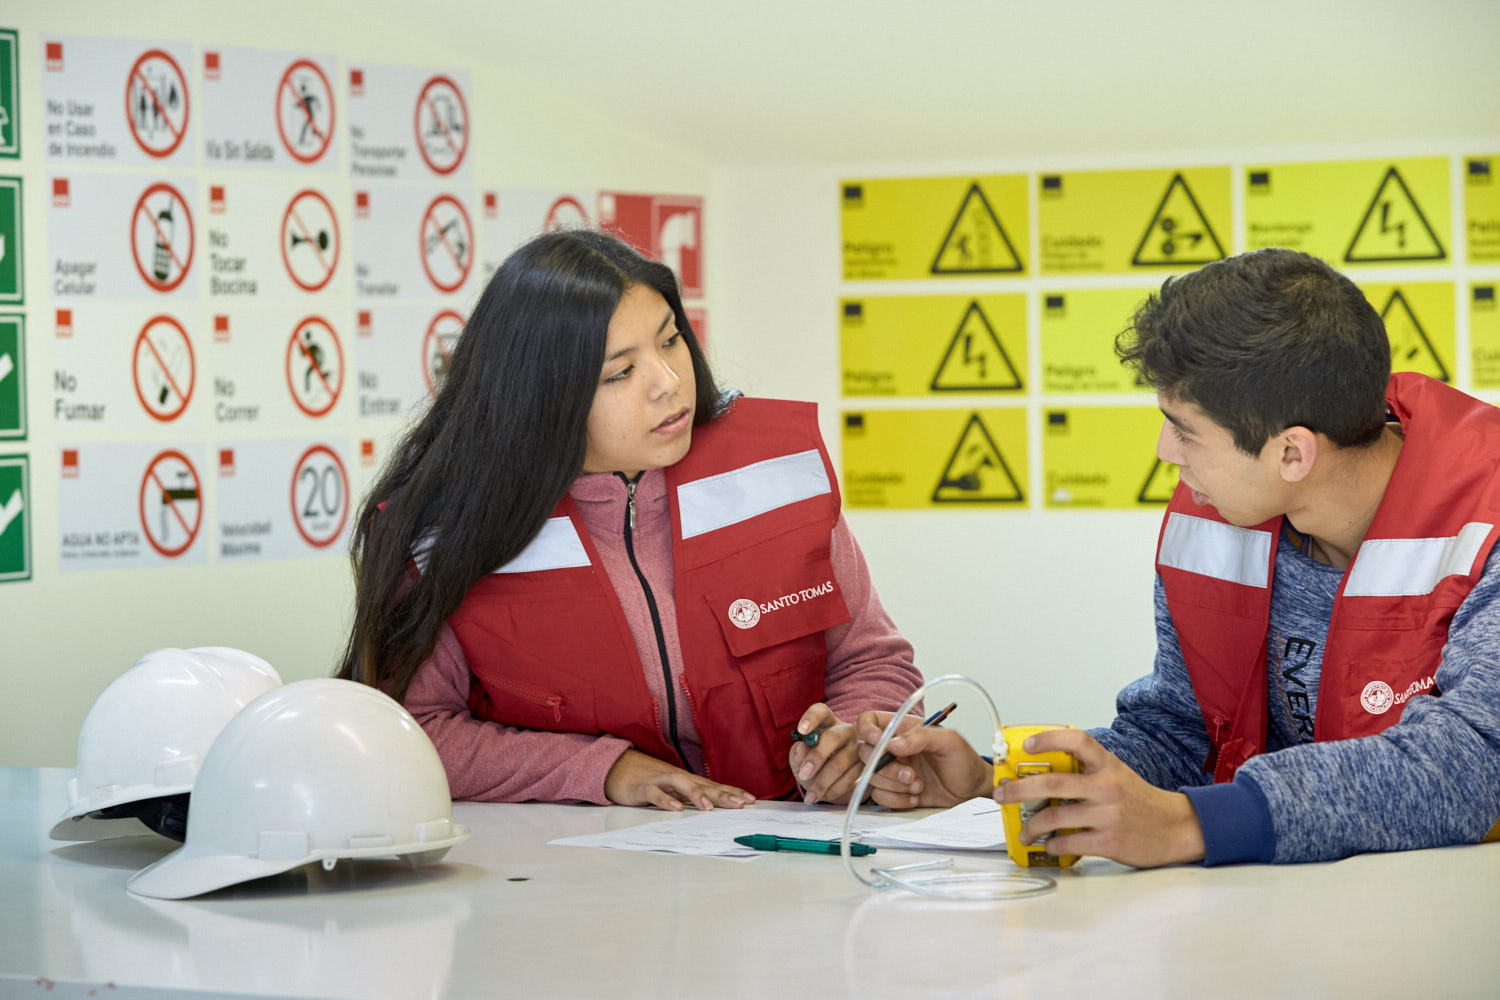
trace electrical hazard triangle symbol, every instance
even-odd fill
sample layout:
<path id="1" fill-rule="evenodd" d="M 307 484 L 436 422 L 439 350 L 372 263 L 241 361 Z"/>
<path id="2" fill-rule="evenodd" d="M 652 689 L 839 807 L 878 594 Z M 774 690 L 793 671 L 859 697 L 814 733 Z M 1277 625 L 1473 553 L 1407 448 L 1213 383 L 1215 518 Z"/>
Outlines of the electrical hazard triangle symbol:
<path id="1" fill-rule="evenodd" d="M 1024 494 L 994 441 L 977 413 L 972 413 L 932 494 L 932 503 L 1018 503 L 1024 501 Z"/>
<path id="2" fill-rule="evenodd" d="M 1154 462 L 1137 496 L 1137 502 L 1141 504 L 1164 504 L 1169 503 L 1179 481 L 1179 470 L 1177 466 L 1163 461 L 1158 458 Z"/>
<path id="3" fill-rule="evenodd" d="M 1019 256 L 979 184 L 975 182 L 969 188 L 934 258 L 930 269 L 932 274 L 989 274 L 1022 272 L 1024 268 Z"/>
<path id="4" fill-rule="evenodd" d="M 930 387 L 933 391 L 963 391 L 1018 390 L 1023 387 L 1023 381 L 978 301 L 973 299 L 969 304 L 961 321 L 940 362 Z"/>
<path id="5" fill-rule="evenodd" d="M 1225 255 L 1223 248 L 1182 174 L 1177 172 L 1172 178 L 1135 251 L 1131 264 L 1137 266 L 1154 266 L 1199 265 L 1222 259 Z"/>
<path id="6" fill-rule="evenodd" d="M 1397 289 L 1393 291 L 1381 313 L 1391 347 L 1393 371 L 1415 371 L 1445 382 L 1450 381 L 1450 374 L 1401 291 Z"/>
<path id="7" fill-rule="evenodd" d="M 1385 174 L 1355 233 L 1344 258 L 1346 263 L 1392 262 L 1446 259 L 1446 252 L 1396 168 L 1392 165 Z"/>

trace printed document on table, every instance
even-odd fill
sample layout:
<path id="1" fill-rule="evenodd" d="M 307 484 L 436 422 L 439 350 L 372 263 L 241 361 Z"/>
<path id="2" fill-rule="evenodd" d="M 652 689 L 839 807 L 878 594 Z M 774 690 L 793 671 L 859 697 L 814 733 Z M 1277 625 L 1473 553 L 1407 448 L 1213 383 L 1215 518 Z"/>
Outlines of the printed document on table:
<path id="1" fill-rule="evenodd" d="M 941 813 L 898 825 L 881 827 L 864 838 L 864 842 L 874 845 L 918 849 L 977 850 L 1005 850 L 1005 842 L 1001 806 L 990 797 L 972 799 Z"/>
<path id="2" fill-rule="evenodd" d="M 734 837 L 754 834 L 836 841 L 842 836 L 843 810 L 809 810 L 759 809 L 753 806 L 736 810 L 713 810 L 609 831 L 554 840 L 551 844 L 748 859 L 763 853 L 734 842 Z M 999 806 L 990 798 L 978 798 L 920 820 L 903 822 L 898 815 L 859 813 L 851 832 L 856 840 L 876 846 L 913 849 L 982 850 L 1004 850 L 1004 837 Z"/>

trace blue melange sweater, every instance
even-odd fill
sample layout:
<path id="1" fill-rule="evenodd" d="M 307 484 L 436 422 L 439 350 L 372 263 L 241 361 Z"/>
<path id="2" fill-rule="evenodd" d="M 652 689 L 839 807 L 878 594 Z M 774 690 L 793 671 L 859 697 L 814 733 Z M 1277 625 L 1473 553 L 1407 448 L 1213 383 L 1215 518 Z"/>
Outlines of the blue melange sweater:
<path id="1" fill-rule="evenodd" d="M 1310 560 L 1282 537 L 1275 565 L 1268 637 L 1269 726 L 1267 751 L 1243 764 L 1233 782 L 1217 785 L 1201 770 L 1210 746 L 1168 611 L 1161 579 L 1155 585 L 1155 619 L 1158 647 L 1153 673 L 1128 685 L 1118 696 L 1116 721 L 1092 735 L 1151 784 L 1187 793 L 1203 826 L 1207 864 L 1249 861 L 1298 862 L 1335 859 L 1366 851 L 1413 849 L 1479 841 L 1500 816 L 1500 544 L 1489 556 L 1483 576 L 1455 614 L 1435 679 L 1437 696 L 1412 696 L 1399 722 L 1373 737 L 1316 743 L 1310 741 L 1324 642 L 1341 571 Z"/>

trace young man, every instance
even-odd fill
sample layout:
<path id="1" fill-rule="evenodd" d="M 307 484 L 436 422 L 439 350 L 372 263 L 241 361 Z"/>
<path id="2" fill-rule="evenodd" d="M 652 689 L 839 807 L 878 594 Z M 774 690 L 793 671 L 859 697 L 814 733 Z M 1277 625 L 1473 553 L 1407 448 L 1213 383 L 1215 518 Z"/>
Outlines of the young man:
<path id="1" fill-rule="evenodd" d="M 1163 522 L 1158 546 L 1155 611 L 1158 646 L 1154 670 L 1120 692 L 1113 726 L 1090 732 L 1060 730 L 1034 736 L 1032 749 L 1070 751 L 1083 772 L 1027 777 L 994 791 L 1001 803 L 1051 798 L 1072 800 L 1037 813 L 1024 829 L 1027 844 L 1060 829 L 1046 844 L 1052 854 L 1097 854 L 1139 867 L 1181 862 L 1294 862 L 1333 859 L 1361 852 L 1469 843 L 1500 836 L 1500 422 L 1500 410 L 1421 375 L 1390 372 L 1390 346 L 1381 320 L 1353 283 L 1310 255 L 1274 248 L 1233 257 L 1164 283 L 1116 342 L 1121 359 L 1155 387 L 1164 417 L 1158 457 L 1181 467 L 1181 481 Z M 948 804 L 989 791 L 991 769 L 958 736 L 940 729 L 920 727 L 891 741 L 899 760 L 874 778 L 875 801 L 892 806 Z M 860 738 L 873 744 L 889 716 L 867 712 L 859 721 Z"/>

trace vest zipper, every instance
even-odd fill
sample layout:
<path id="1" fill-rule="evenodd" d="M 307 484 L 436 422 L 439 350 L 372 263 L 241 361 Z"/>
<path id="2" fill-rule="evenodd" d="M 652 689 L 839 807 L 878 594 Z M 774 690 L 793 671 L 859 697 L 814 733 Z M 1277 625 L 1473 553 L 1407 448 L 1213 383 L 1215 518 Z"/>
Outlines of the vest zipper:
<path id="1" fill-rule="evenodd" d="M 683 750 L 678 731 L 675 691 L 660 614 L 651 588 L 636 558 L 633 543 L 633 534 L 636 524 L 635 494 L 640 473 L 632 480 L 617 472 L 627 486 L 627 507 L 624 537 L 627 555 L 644 593 L 650 614 L 663 674 L 668 720 L 668 737 L 682 767 L 691 771 L 687 756 Z"/>

